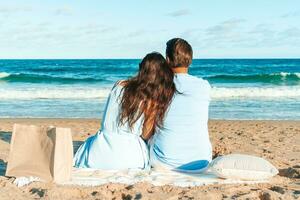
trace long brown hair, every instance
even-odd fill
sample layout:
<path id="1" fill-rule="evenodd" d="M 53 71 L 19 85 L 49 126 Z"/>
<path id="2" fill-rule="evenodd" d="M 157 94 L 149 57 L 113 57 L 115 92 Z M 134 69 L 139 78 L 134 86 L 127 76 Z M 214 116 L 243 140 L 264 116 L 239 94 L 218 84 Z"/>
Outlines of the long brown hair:
<path id="1" fill-rule="evenodd" d="M 120 122 L 121 124 L 128 123 L 130 128 L 132 128 L 135 122 L 143 115 L 144 119 L 143 124 L 142 138 L 146 140 L 150 138 L 158 127 L 163 127 L 163 121 L 167 110 L 171 102 L 176 89 L 175 85 L 173 81 L 174 75 L 172 71 L 168 66 L 163 56 L 160 53 L 154 52 L 153 53 L 147 54 L 139 65 L 139 71 L 136 76 L 123 82 L 123 94 L 121 102 Z"/>

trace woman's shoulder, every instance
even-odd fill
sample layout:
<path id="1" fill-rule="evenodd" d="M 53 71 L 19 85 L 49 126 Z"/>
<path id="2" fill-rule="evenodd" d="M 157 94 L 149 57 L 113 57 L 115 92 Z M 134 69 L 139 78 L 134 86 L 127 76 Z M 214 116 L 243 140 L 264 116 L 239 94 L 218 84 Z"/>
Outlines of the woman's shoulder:
<path id="1" fill-rule="evenodd" d="M 115 83 L 113 87 L 113 88 L 118 87 L 124 87 L 126 85 L 127 81 L 125 80 L 120 80 L 116 82 Z"/>
<path id="2" fill-rule="evenodd" d="M 122 87 L 123 87 L 127 84 L 127 80 L 121 80 L 117 82 L 116 83 L 116 84 Z"/>
<path id="3" fill-rule="evenodd" d="M 112 90 L 117 89 L 115 88 L 120 88 L 121 86 L 121 88 L 125 86 L 126 82 L 125 80 L 120 80 L 116 82 L 115 81 L 114 87 L 113 85 Z"/>
<path id="4" fill-rule="evenodd" d="M 111 94 L 115 95 L 119 95 L 121 92 L 123 88 L 126 84 L 126 81 L 124 80 L 119 80 L 121 81 L 117 81 L 114 85 L 111 90 Z"/>

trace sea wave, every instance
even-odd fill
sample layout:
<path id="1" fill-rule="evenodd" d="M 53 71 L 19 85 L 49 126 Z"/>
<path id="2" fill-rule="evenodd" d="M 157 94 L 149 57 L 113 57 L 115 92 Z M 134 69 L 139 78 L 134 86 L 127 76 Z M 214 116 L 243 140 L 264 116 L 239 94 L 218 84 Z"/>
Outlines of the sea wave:
<path id="1" fill-rule="evenodd" d="M 18 73 L 12 74 L 4 72 L 0 72 L 0 80 L 8 82 L 17 82 L 36 83 L 65 83 L 69 84 L 76 83 L 82 83 L 87 82 L 91 83 L 96 82 L 101 82 L 106 80 L 103 78 L 81 77 L 83 76 L 74 77 L 58 76 L 54 76 L 42 74 L 30 74 Z"/>
<path id="2" fill-rule="evenodd" d="M 11 76 L 10 75 L 9 73 L 4 72 L 0 72 L 0 79 L 7 77 Z"/>
<path id="3" fill-rule="evenodd" d="M 28 89 L 0 89 L 0 100 L 11 99 L 19 100 L 26 99 L 88 99 L 105 98 L 109 95 L 110 89 L 106 88 L 102 89 L 82 88 L 67 88 L 61 89 L 47 88 L 43 89 L 39 88 L 32 88 Z"/>
<path id="4" fill-rule="evenodd" d="M 211 82 L 236 83 L 268 83 L 282 85 L 280 84 L 291 85 L 298 85 L 300 82 L 300 73 L 296 73 L 280 72 L 281 73 L 262 74 L 258 74 L 238 75 L 220 75 L 208 76 L 202 77 L 205 79 Z"/>
<path id="5" fill-rule="evenodd" d="M 64 88 L 60 89 L 54 88 L 32 88 L 18 89 L 0 88 L 0 100 L 15 99 L 15 100 L 30 99 L 102 99 L 106 98 L 109 94 L 110 90 L 109 88 L 81 88 L 71 87 L 69 88 Z M 265 88 L 254 87 L 236 88 L 213 87 L 211 91 L 211 99 L 245 98 L 243 99 L 252 98 L 300 98 L 300 86 L 289 86 L 291 87 L 283 86 L 279 87 Z"/>
<path id="6" fill-rule="evenodd" d="M 218 88 L 214 87 L 211 92 L 211 97 L 216 99 L 229 98 L 299 98 L 300 96 L 300 87 L 298 86 L 292 86 L 288 87 L 286 86 L 283 86 L 279 87 L 274 87 L 270 88 L 256 87 L 235 88 Z"/>
<path id="7" fill-rule="evenodd" d="M 54 83 L 65 84 L 88 83 L 97 83 L 110 82 L 112 77 L 108 77 L 100 74 L 92 76 L 93 75 L 74 75 L 64 76 L 62 73 L 61 75 L 30 73 L 14 73 L 0 72 L 0 81 L 11 82 L 38 83 Z M 202 77 L 212 83 L 267 83 L 273 85 L 300 85 L 300 72 L 293 73 L 283 72 L 279 73 L 263 74 L 250 74 L 246 75 L 240 74 L 236 75 L 224 74 L 209 76 L 204 76 Z M 122 78 L 122 74 L 116 74 L 115 79 Z"/>
<path id="8" fill-rule="evenodd" d="M 289 76 L 295 76 L 299 78 L 300 78 L 300 72 L 298 73 L 292 73 L 284 72 L 280 72 L 279 74 L 284 77 Z M 279 75 L 277 74 L 272 74 L 275 75 Z"/>

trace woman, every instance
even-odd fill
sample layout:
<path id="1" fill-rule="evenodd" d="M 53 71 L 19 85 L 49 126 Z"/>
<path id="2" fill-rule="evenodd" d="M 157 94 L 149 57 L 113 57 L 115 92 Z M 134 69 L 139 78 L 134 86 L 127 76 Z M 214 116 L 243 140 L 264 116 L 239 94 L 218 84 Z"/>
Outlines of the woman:
<path id="1" fill-rule="evenodd" d="M 149 53 L 142 61 L 139 66 L 139 71 L 136 76 L 128 80 L 116 83 L 111 92 L 107 102 L 102 121 L 101 129 L 93 136 L 87 139 L 84 144 L 80 147 L 75 156 L 74 161 L 76 167 L 85 168 L 92 168 L 112 170 L 117 169 L 123 169 L 138 168 L 143 169 L 149 167 L 149 158 L 147 146 L 145 142 L 152 136 L 156 129 L 162 127 L 165 114 L 169 106 L 176 89 L 173 80 L 173 73 L 167 65 L 163 56 L 158 53 Z"/>

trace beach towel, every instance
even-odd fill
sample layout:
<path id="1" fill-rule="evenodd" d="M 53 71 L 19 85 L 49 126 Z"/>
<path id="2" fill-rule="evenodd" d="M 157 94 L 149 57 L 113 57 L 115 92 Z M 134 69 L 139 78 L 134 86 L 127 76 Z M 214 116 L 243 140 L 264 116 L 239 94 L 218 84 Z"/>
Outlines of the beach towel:
<path id="1" fill-rule="evenodd" d="M 97 186 L 109 183 L 119 183 L 131 185 L 140 182 L 147 182 L 156 186 L 170 185 L 182 187 L 187 187 L 200 186 L 214 184 L 246 184 L 263 183 L 268 182 L 268 180 L 250 181 L 246 181 L 230 179 L 223 179 L 218 177 L 209 170 L 204 172 L 195 174 L 176 172 L 177 171 L 155 170 L 129 170 L 117 171 L 97 170 L 85 168 L 83 169 L 74 168 L 72 174 L 72 179 L 62 184 L 67 185 L 93 186 Z"/>
<path id="2" fill-rule="evenodd" d="M 183 173 L 174 171 L 148 170 L 133 169 L 129 170 L 118 171 L 114 170 L 109 171 L 107 170 L 98 170 L 86 168 L 73 168 L 71 180 L 59 183 L 60 185 L 79 186 L 85 187 L 94 186 L 98 186 L 111 183 L 118 183 L 130 185 L 141 182 L 147 182 L 156 186 L 171 185 L 181 187 L 188 187 L 209 185 L 216 184 L 245 184 L 266 183 L 270 180 L 247 181 L 232 179 L 225 179 L 217 177 L 216 175 L 209 170 L 205 172 L 194 174 Z M 41 181 L 33 177 L 19 177 L 13 182 L 19 187 L 21 187 L 36 181 Z"/>
<path id="3" fill-rule="evenodd" d="M 36 126 L 15 124 L 13 128 L 10 150 L 6 172 L 6 176 L 15 177 L 28 177 L 35 180 L 62 182 L 70 180 L 71 176 L 72 168 L 73 150 L 71 130 L 66 128 L 44 127 L 40 127 Z"/>

